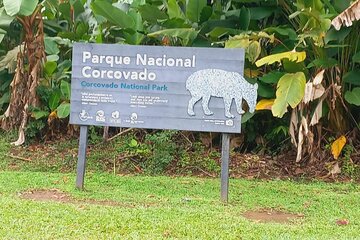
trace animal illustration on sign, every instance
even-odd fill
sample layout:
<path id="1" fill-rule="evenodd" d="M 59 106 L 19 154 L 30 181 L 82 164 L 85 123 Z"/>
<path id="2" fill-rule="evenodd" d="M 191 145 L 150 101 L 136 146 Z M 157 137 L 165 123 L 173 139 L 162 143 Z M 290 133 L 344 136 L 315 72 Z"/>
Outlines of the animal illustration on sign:
<path id="1" fill-rule="evenodd" d="M 254 85 L 249 83 L 237 72 L 230 72 L 218 69 L 202 69 L 190 75 L 186 82 L 186 89 L 190 92 L 192 97 L 189 101 L 188 106 L 188 114 L 195 117 L 194 106 L 201 98 L 202 100 L 202 107 L 205 115 L 211 115 L 213 114 L 208 105 L 211 97 L 219 97 L 223 98 L 225 107 L 225 116 L 228 118 L 233 118 L 235 117 L 230 111 L 233 99 L 235 99 L 237 112 L 241 115 L 245 112 L 242 108 L 242 99 L 245 99 L 249 107 L 249 111 L 253 113 L 255 109 L 257 96 L 257 91 L 258 85 L 255 83 Z"/>

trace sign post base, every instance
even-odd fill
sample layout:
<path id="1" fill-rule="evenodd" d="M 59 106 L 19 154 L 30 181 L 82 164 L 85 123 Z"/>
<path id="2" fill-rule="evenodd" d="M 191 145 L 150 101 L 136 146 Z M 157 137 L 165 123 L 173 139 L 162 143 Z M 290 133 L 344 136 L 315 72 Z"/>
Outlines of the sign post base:
<path id="1" fill-rule="evenodd" d="M 228 198 L 229 178 L 229 165 L 230 145 L 230 134 L 228 133 L 223 133 L 222 136 L 222 141 L 221 170 L 221 201 L 226 203 L 228 202 Z"/>
<path id="2" fill-rule="evenodd" d="M 78 152 L 77 171 L 76 184 L 76 188 L 83 190 L 84 188 L 84 182 L 86 163 L 86 153 L 88 141 L 88 126 L 80 126 L 80 130 L 79 147 Z"/>

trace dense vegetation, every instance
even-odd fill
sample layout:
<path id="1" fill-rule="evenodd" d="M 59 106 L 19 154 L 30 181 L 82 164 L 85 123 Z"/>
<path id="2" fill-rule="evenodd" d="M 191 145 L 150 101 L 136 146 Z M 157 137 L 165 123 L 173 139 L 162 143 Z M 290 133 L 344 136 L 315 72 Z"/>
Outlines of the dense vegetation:
<path id="1" fill-rule="evenodd" d="M 68 124 L 71 70 L 71 50 L 74 41 L 121 44 L 241 48 L 246 48 L 245 76 L 248 81 L 259 85 L 257 110 L 255 114 L 245 114 L 243 118 L 245 137 L 239 139 L 238 150 L 245 151 L 252 150 L 275 154 L 292 148 L 297 151 L 296 162 L 311 163 L 328 162 L 329 170 L 336 174 L 340 166 L 349 166 L 356 170 L 359 163 L 354 156 L 359 140 L 358 133 L 359 127 L 360 85 L 359 72 L 360 54 L 358 32 L 360 24 L 355 21 L 351 27 L 332 26 L 332 20 L 351 5 L 352 1 L 318 0 L 216 0 L 212 1 L 204 0 L 191 1 L 181 0 L 136 0 L 130 1 L 90 0 L 1 0 L 0 5 L 0 53 L 3 57 L 0 66 L 0 100 L 1 124 L 4 129 L 19 128 L 19 137 L 15 144 L 19 145 L 25 142 L 25 136 L 41 138 L 63 132 L 73 133 L 76 129 Z M 151 134 L 140 139 L 161 143 L 173 138 L 175 133 L 166 133 Z M 171 154 L 162 153 L 165 164 L 171 161 Z M 139 138 L 132 143 L 137 146 Z M 191 136 L 200 139 L 200 134 Z M 210 134 L 209 141 L 214 141 Z"/>

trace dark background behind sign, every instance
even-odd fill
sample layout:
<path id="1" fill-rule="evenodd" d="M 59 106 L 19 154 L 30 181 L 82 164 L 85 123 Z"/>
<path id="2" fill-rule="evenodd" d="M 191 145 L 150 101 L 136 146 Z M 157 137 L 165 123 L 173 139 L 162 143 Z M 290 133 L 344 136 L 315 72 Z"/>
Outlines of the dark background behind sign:
<path id="1" fill-rule="evenodd" d="M 91 125 L 163 129 L 239 133 L 241 129 L 241 116 L 236 112 L 235 99 L 232 103 L 231 112 L 236 118 L 230 119 L 225 117 L 223 99 L 212 97 L 209 104 L 209 109 L 215 113 L 209 117 L 205 115 L 202 108 L 201 100 L 195 104 L 194 109 L 196 116 L 187 115 L 188 103 L 191 98 L 191 94 L 186 88 L 186 81 L 190 75 L 199 70 L 206 69 L 219 69 L 243 74 L 244 58 L 244 53 L 242 49 L 198 48 L 141 46 L 93 44 L 75 44 L 73 50 L 72 82 L 70 123 L 80 125 Z M 150 81 L 98 78 L 84 78 L 81 71 L 84 66 L 89 66 L 94 69 L 103 70 L 136 71 L 140 72 L 145 68 L 150 72 L 154 72 L 157 76 L 156 80 Z M 172 67 L 144 66 L 135 64 L 136 54 L 146 54 L 150 57 L 161 57 L 165 56 L 173 58 L 191 58 L 196 55 L 196 68 Z M 101 64 L 83 63 L 83 54 L 84 50 L 96 54 L 103 55 L 130 56 L 132 65 L 116 65 L 112 68 L 106 63 Z M 122 84 L 151 85 L 166 86 L 161 90 L 142 90 L 118 88 L 92 87 L 82 85 L 85 80 L 88 85 L 92 83 L 109 84 Z"/>

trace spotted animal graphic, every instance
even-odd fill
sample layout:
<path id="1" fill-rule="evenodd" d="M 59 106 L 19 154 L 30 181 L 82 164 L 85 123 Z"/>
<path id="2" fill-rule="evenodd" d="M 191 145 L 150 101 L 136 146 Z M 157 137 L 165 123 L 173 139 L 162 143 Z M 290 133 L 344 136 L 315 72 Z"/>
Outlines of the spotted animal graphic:
<path id="1" fill-rule="evenodd" d="M 195 117 L 194 106 L 201 98 L 202 100 L 202 107 L 205 115 L 211 115 L 213 114 L 208 105 L 211 97 L 218 97 L 223 98 L 225 107 L 225 116 L 228 118 L 233 118 L 235 117 L 230 111 L 233 99 L 235 99 L 236 107 L 237 111 L 240 115 L 244 113 L 242 106 L 242 100 L 244 99 L 247 103 L 249 107 L 249 111 L 253 113 L 255 109 L 257 96 L 257 91 L 258 85 L 255 83 L 254 85 L 249 83 L 237 72 L 230 72 L 218 69 L 202 69 L 190 75 L 186 82 L 186 89 L 192 94 L 188 104 L 188 114 Z"/>

